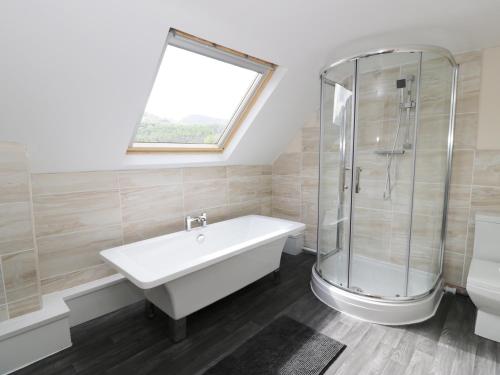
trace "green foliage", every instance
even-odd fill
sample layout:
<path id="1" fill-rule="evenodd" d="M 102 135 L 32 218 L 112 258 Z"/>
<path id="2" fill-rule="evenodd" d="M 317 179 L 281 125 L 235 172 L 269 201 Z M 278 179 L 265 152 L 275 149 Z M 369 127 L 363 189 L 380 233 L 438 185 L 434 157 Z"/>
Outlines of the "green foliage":
<path id="1" fill-rule="evenodd" d="M 135 142 L 158 143 L 171 143 L 194 144 L 216 144 L 225 126 L 218 124 L 178 124 L 162 122 L 149 122 L 144 118 L 137 131 Z"/>

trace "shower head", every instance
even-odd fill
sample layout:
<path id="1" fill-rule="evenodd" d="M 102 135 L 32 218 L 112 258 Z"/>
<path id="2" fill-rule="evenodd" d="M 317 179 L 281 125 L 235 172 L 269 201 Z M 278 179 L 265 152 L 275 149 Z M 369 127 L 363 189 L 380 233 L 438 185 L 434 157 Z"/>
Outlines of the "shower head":
<path id="1" fill-rule="evenodd" d="M 407 87 L 407 83 L 409 83 L 411 87 L 411 83 L 415 80 L 415 76 L 411 74 L 410 74 L 406 76 L 406 78 L 397 79 L 396 81 L 396 85 L 397 89 L 403 89 Z"/>

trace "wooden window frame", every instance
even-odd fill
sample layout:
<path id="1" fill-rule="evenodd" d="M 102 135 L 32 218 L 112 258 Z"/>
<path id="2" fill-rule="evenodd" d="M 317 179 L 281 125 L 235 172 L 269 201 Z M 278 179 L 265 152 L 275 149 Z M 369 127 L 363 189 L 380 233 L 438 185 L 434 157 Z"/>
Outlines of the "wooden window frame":
<path id="1" fill-rule="evenodd" d="M 172 42 L 172 38 L 176 38 L 186 44 L 192 43 L 193 48 L 180 47 L 192 52 L 197 53 L 230 63 L 232 59 L 246 62 L 259 67 L 260 78 L 243 99 L 233 117 L 228 123 L 225 131 L 221 136 L 221 140 L 216 144 L 187 144 L 134 142 L 138 128 L 140 125 L 140 119 L 136 126 L 130 143 L 126 153 L 222 153 L 227 147 L 232 140 L 252 109 L 270 80 L 276 68 L 275 64 L 256 58 L 240 52 L 217 44 L 175 29 L 170 29 L 158 66 L 158 74 L 163 58 L 165 52 L 168 44 L 178 46 Z M 197 49 L 205 49 L 205 53 L 198 52 Z M 152 91 L 156 78 L 156 74 L 151 87 Z M 218 55 L 225 58 L 218 58 Z"/>

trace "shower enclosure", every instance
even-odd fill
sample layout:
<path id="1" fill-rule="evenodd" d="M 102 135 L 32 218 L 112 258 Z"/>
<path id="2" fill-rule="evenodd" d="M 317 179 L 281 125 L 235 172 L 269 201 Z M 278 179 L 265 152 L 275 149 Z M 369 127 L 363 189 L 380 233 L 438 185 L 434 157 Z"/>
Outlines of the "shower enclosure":
<path id="1" fill-rule="evenodd" d="M 442 267 L 451 166 L 457 74 L 458 68 L 453 56 L 446 50 L 435 47 L 417 47 L 382 50 L 339 61 L 325 68 L 321 76 L 321 127 L 318 244 L 317 262 L 313 270 L 311 286 L 316 296 L 332 307 L 366 320 L 384 324 L 405 324 L 424 320 L 434 315 L 442 295 Z"/>

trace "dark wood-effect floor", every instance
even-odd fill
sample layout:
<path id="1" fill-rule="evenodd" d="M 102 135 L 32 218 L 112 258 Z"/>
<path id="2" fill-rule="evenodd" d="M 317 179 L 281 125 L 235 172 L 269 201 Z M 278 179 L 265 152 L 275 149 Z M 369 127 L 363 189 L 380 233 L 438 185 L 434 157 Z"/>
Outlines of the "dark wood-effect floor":
<path id="1" fill-rule="evenodd" d="M 271 276 L 266 277 L 230 296 L 188 317 L 188 338 L 180 343 L 174 344 L 166 337 L 167 319 L 160 313 L 152 320 L 145 319 L 142 302 L 72 328 L 73 346 L 17 372 L 15 374 L 169 374 L 182 375 L 203 373 L 208 367 L 243 343 L 281 314 L 285 314 L 347 345 L 346 349 L 327 371 L 326 375 L 353 374 L 386 374 L 390 375 L 429 374 L 441 375 L 450 374 L 500 374 L 500 344 L 481 338 L 473 334 L 474 307 L 468 298 L 446 294 L 435 317 L 427 322 L 404 327 L 388 327 L 363 322 L 337 312 L 324 305 L 313 296 L 309 288 L 310 273 L 314 260 L 314 256 L 303 254 L 298 256 L 283 255 L 281 270 L 281 283 L 275 284 Z"/>

